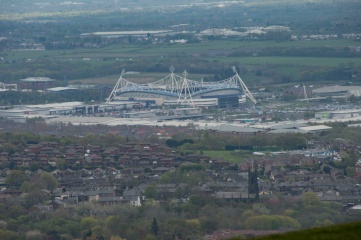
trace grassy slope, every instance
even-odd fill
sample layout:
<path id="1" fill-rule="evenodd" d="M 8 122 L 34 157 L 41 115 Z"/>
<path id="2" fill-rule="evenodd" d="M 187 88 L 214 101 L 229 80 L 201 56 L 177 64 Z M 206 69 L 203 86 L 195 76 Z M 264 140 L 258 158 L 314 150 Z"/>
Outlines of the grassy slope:
<path id="1" fill-rule="evenodd" d="M 258 238 L 256 239 L 261 240 L 306 240 L 304 239 L 311 240 L 352 240 L 361 239 L 361 222 L 354 222 L 350 223 L 328 226 L 328 227 L 308 229 L 306 230 L 291 232 L 283 234 L 272 235 L 264 237 Z"/>

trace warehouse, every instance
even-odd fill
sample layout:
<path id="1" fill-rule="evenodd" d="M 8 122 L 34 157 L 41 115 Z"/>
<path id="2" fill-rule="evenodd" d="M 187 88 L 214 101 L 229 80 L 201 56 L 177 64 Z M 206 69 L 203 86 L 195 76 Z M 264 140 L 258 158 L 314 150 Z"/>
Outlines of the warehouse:
<path id="1" fill-rule="evenodd" d="M 361 95 L 361 86 L 345 86 L 333 85 L 335 86 L 320 87 L 322 88 L 313 89 L 312 91 L 316 96 L 321 97 L 339 97 L 348 98 L 353 95 L 356 97 L 360 97 Z"/>

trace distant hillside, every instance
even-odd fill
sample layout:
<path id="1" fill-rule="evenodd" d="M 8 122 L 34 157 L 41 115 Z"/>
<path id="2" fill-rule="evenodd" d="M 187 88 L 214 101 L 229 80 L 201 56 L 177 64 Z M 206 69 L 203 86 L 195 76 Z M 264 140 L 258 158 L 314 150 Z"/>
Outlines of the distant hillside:
<path id="1" fill-rule="evenodd" d="M 277 234 L 264 237 L 257 238 L 257 240 L 306 240 L 304 239 L 311 240 L 338 240 L 343 239 L 352 240 L 361 239 L 361 222 L 352 222 L 354 223 L 349 223 L 329 226 L 327 227 L 309 229 L 300 231 L 290 232 L 283 234 Z M 241 237 L 239 238 L 232 238 L 229 240 L 245 239 Z"/>

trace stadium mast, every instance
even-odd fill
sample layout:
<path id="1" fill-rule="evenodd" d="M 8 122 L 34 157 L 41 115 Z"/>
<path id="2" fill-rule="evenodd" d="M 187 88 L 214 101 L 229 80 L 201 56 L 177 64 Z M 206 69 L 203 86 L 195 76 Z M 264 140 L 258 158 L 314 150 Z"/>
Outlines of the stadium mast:
<path id="1" fill-rule="evenodd" d="M 112 101 L 116 95 L 117 91 L 119 87 L 119 85 L 121 85 L 122 80 L 123 82 L 123 78 L 122 76 L 124 75 L 125 71 L 125 69 L 123 69 L 119 78 L 117 82 L 109 96 L 106 101 L 107 103 Z"/>
<path id="2" fill-rule="evenodd" d="M 255 104 L 257 103 L 256 99 L 253 96 L 245 84 L 242 80 L 240 76 L 239 76 L 235 66 L 232 67 L 234 73 L 238 80 L 239 84 L 241 87 L 245 95 Z"/>
<path id="3" fill-rule="evenodd" d="M 185 71 L 184 70 L 183 77 L 181 87 L 179 93 L 179 97 L 177 102 L 178 104 L 182 104 L 185 102 L 189 104 L 193 107 L 194 107 L 193 99 L 192 98 L 192 94 L 193 92 L 191 91 L 190 84 L 187 78 L 188 73 Z"/>
<path id="4" fill-rule="evenodd" d="M 306 89 L 305 84 L 303 84 L 304 98 L 308 103 L 308 98 Z"/>

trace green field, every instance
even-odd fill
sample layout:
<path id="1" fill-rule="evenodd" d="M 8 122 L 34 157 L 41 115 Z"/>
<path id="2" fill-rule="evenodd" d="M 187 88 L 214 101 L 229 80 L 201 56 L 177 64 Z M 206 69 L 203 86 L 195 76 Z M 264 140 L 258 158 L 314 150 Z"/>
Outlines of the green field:
<path id="1" fill-rule="evenodd" d="M 234 163 L 239 163 L 243 161 L 247 156 L 250 156 L 250 152 L 244 152 L 226 151 L 216 151 L 206 150 L 208 151 L 203 151 L 203 154 L 212 158 L 218 159 L 222 159 L 229 162 Z"/>
<path id="2" fill-rule="evenodd" d="M 116 44 L 104 47 L 91 49 L 86 49 L 82 48 L 69 50 L 55 50 L 35 51 L 29 50 L 8 52 L 8 57 L 10 60 L 31 59 L 35 60 L 40 59 L 68 59 L 79 60 L 85 58 L 97 59 L 100 58 L 114 58 L 125 59 L 141 57 L 172 56 L 179 54 L 193 54 L 212 53 L 212 51 L 218 51 L 221 57 L 207 59 L 211 61 L 217 60 L 227 62 L 238 61 L 250 64 L 285 63 L 303 65 L 335 65 L 341 62 L 354 62 L 361 65 L 361 58 L 314 58 L 292 57 L 249 57 L 233 58 L 222 56 L 222 52 L 228 53 L 234 51 L 245 49 L 257 49 L 273 47 L 275 48 L 280 47 L 321 47 L 332 46 L 337 47 L 358 46 L 361 44 L 350 40 L 341 39 L 339 40 L 295 41 L 282 42 L 266 41 L 251 41 L 229 40 L 220 40 L 205 42 L 185 44 L 154 45 L 150 44 L 145 45 L 139 44 Z"/>
<path id="3" fill-rule="evenodd" d="M 142 84 L 151 82 L 165 78 L 170 73 L 139 73 L 141 74 L 128 75 L 124 75 L 123 78 L 132 82 Z M 107 84 L 114 85 L 118 80 L 121 73 L 121 69 L 119 69 L 119 75 L 113 75 L 100 77 L 79 79 L 69 81 L 70 84 L 80 84 L 78 83 L 85 84 Z M 201 80 L 201 78 L 205 76 L 201 74 L 189 74 L 186 78 L 193 80 Z M 177 72 L 178 76 L 182 74 Z"/>
<path id="4" fill-rule="evenodd" d="M 221 68 L 223 66 L 229 67 L 233 65 L 240 66 L 242 79 L 248 84 L 256 86 L 273 84 L 276 82 L 283 83 L 282 76 L 290 77 L 290 82 L 294 82 L 300 76 L 301 72 L 310 67 L 337 67 L 341 65 L 357 67 L 361 67 L 361 57 L 348 58 L 344 57 L 291 57 L 287 56 L 229 57 L 232 53 L 245 50 L 250 51 L 256 51 L 263 48 L 318 47 L 332 46 L 337 47 L 357 46 L 361 43 L 346 39 L 278 42 L 270 41 L 248 41 L 236 39 L 216 40 L 205 42 L 182 44 L 117 44 L 96 48 L 83 48 L 60 50 L 24 50 L 3 52 L 8 62 L 27 62 L 32 68 L 51 68 L 51 64 L 44 66 L 44 62 L 59 62 L 79 64 L 77 67 L 105 69 L 109 67 L 119 66 L 119 75 L 123 66 L 128 72 L 137 69 L 142 72 L 137 66 L 144 68 L 151 65 L 154 71 L 154 65 L 159 65 L 163 71 L 172 65 L 176 68 L 175 72 L 180 76 L 185 69 L 189 72 L 188 79 L 199 80 L 203 77 L 213 76 L 214 71 L 206 72 L 209 67 Z M 72 79 L 72 82 L 88 84 L 114 84 L 119 77 L 113 71 L 111 76 L 102 76 L 79 79 Z M 137 75 L 128 75 L 124 77 L 138 83 L 152 82 L 168 75 L 168 71 L 153 74 L 144 70 L 145 74 Z M 204 74 L 192 74 L 192 65 L 200 68 Z M 263 71 L 260 75 L 255 75 L 255 71 Z M 9 65 L 1 65 L 6 69 Z M 247 70 L 242 73 L 242 67 Z M 39 67 L 37 63 L 43 64 Z"/>

